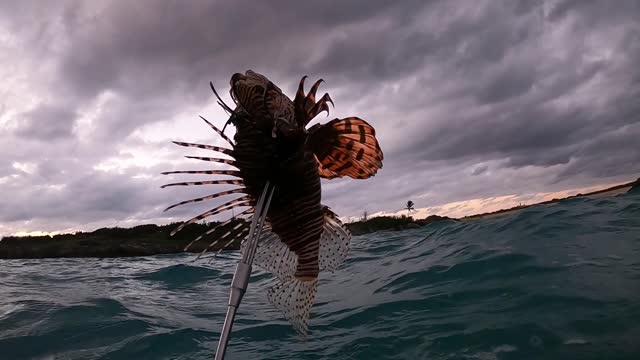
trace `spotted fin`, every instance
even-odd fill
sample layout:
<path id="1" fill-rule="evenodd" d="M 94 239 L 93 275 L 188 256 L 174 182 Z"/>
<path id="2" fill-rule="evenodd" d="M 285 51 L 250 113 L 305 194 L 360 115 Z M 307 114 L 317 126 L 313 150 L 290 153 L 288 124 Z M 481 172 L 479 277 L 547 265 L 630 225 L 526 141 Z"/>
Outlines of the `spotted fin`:
<path id="1" fill-rule="evenodd" d="M 305 336 L 307 332 L 311 309 L 315 301 L 315 297 L 317 292 L 318 278 L 306 281 L 295 278 L 286 281 L 277 283 L 267 291 L 267 296 L 270 302 L 277 308 L 282 311 L 285 317 L 299 334 Z"/>
<path id="2" fill-rule="evenodd" d="M 289 250 L 288 246 L 280 240 L 279 236 L 271 231 L 268 225 L 263 229 L 254 260 L 254 264 L 271 273 L 275 277 L 274 284 L 267 292 L 267 298 L 274 307 L 282 312 L 285 317 L 299 334 L 305 336 L 308 329 L 308 322 L 317 290 L 317 278 L 305 281 L 294 277 L 299 258 L 294 252 Z"/>
<path id="3" fill-rule="evenodd" d="M 267 229 L 263 229 L 263 233 L 259 242 L 254 259 L 254 263 L 261 268 L 273 274 L 274 277 L 283 280 L 291 279 L 295 273 L 298 261 L 298 257 L 294 252 L 290 251 L 287 245 L 280 240 L 279 236 Z"/>
<path id="4" fill-rule="evenodd" d="M 325 271 L 334 272 L 344 261 L 348 254 L 351 235 L 348 229 L 341 223 L 336 214 L 331 211 L 328 207 L 325 207 L 325 222 L 323 228 L 323 232 L 320 239 L 319 260 L 319 265 L 320 271 Z"/>
<path id="5" fill-rule="evenodd" d="M 294 276 L 298 263 L 298 257 L 285 243 L 281 241 L 278 235 L 272 232 L 270 226 L 266 223 L 259 241 L 254 260 L 254 264 L 275 276 L 275 285 L 268 290 L 268 299 L 276 308 L 283 312 L 285 317 L 300 334 L 305 335 L 307 330 L 311 309 L 314 303 L 317 286 L 317 279 L 309 280 L 298 279 Z M 325 206 L 323 232 L 320 238 L 319 263 L 320 271 L 334 271 L 343 263 L 346 258 L 349 249 L 350 233 L 333 212 Z"/>
<path id="6" fill-rule="evenodd" d="M 282 241 L 278 235 L 272 232 L 269 224 L 265 223 L 265 226 L 258 244 L 254 260 L 254 264 L 271 273 L 277 278 L 283 280 L 288 280 L 294 276 L 298 262 L 298 256 Z M 318 262 L 320 271 L 328 271 L 333 272 L 343 263 L 347 256 L 349 249 L 349 244 L 351 237 L 349 230 L 341 223 L 336 214 L 331 211 L 328 207 L 324 207 L 324 219 L 323 232 L 320 238 Z"/>
<path id="7" fill-rule="evenodd" d="M 309 129 L 309 137 L 307 143 L 317 160 L 319 176 L 330 179 L 346 176 L 356 179 L 365 179 L 375 175 L 382 166 L 383 154 L 375 135 L 375 129 L 365 121 L 356 117 L 341 119 L 335 119 L 326 124 L 317 124 Z"/>

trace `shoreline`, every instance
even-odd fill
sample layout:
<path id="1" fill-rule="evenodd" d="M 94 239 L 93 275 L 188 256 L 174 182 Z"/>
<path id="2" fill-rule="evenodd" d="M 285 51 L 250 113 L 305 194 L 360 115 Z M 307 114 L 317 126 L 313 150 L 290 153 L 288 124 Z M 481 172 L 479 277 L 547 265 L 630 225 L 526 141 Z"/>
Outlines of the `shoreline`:
<path id="1" fill-rule="evenodd" d="M 129 228 L 103 228 L 90 232 L 79 232 L 71 234 L 62 234 L 51 236 L 6 236 L 0 239 L 0 259 L 78 258 L 105 258 L 146 256 L 182 253 L 199 253 L 206 249 L 213 240 L 229 231 L 243 220 L 237 220 L 213 232 L 191 247 L 188 251 L 183 250 L 191 241 L 203 233 L 213 228 L 220 223 L 198 224 L 190 224 L 173 237 L 169 235 L 180 223 L 175 223 L 164 225 L 147 224 Z M 554 204 L 564 200 L 581 197 L 597 198 L 622 194 L 640 188 L 640 178 L 634 181 L 618 185 L 605 189 L 532 204 L 514 207 L 491 212 L 476 214 L 460 218 L 432 215 L 422 219 L 414 219 L 410 216 L 382 216 L 344 224 L 354 236 L 383 231 L 396 231 L 419 228 L 438 221 L 465 221 L 491 218 L 509 214 L 533 206 Z M 241 244 L 237 240 L 225 250 L 238 250 Z M 221 244 L 210 248 L 210 251 L 218 250 Z"/>
<path id="2" fill-rule="evenodd" d="M 206 249 L 213 240 L 224 235 L 228 231 L 233 231 L 233 227 L 244 220 L 237 220 L 217 229 L 190 247 L 188 251 L 184 250 L 195 238 L 212 229 L 219 223 L 199 224 L 190 224 L 174 236 L 169 234 L 181 224 L 175 223 L 164 225 L 147 224 L 129 228 L 103 228 L 90 232 L 80 232 L 72 234 L 62 234 L 51 236 L 5 237 L 0 240 L 0 259 L 72 258 L 103 258 L 148 256 L 166 254 L 185 253 L 199 253 Z M 235 241 L 226 249 L 235 250 L 240 248 L 240 241 Z M 209 250 L 213 251 L 218 250 L 222 244 L 218 244 Z"/>
<path id="3" fill-rule="evenodd" d="M 640 188 L 640 177 L 637 180 L 630 182 L 613 186 L 608 188 L 583 194 L 578 194 L 562 198 L 558 198 L 541 202 L 494 211 L 466 216 L 458 219 L 461 220 L 471 220 L 488 218 L 512 213 L 519 210 L 534 206 L 543 205 L 550 205 L 564 200 L 582 197 L 600 198 L 601 197 L 614 196 L 626 193 L 636 188 Z"/>

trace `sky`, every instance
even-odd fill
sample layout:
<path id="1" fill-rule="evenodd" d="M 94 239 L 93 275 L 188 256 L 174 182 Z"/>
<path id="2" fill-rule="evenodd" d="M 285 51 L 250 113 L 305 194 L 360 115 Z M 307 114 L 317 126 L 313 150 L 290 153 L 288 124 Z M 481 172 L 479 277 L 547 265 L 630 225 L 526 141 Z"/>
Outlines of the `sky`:
<path id="1" fill-rule="evenodd" d="M 640 4 L 637 0 L 477 1 L 389 1 L 375 0 L 306 2 L 290 1 L 82 1 L 0 1 L 0 231 L 0 235 L 94 230 L 101 227 L 182 221 L 218 204 L 213 202 L 161 211 L 174 202 L 215 192 L 216 187 L 159 188 L 167 182 L 202 179 L 159 175 L 164 171 L 216 168 L 183 156 L 203 154 L 171 144 L 173 140 L 225 145 L 198 117 L 202 115 L 221 127 L 227 119 L 208 87 L 211 80 L 227 102 L 231 74 L 251 69 L 267 76 L 292 98 L 302 75 L 326 80 L 318 93 L 328 92 L 336 104 L 329 117 L 322 114 L 311 124 L 356 115 L 373 125 L 385 156 L 384 166 L 375 177 L 365 180 L 342 179 L 323 181 L 323 202 L 343 217 L 398 211 L 411 199 L 425 216 L 431 213 L 462 215 L 548 196 L 633 180 L 640 176 Z"/>

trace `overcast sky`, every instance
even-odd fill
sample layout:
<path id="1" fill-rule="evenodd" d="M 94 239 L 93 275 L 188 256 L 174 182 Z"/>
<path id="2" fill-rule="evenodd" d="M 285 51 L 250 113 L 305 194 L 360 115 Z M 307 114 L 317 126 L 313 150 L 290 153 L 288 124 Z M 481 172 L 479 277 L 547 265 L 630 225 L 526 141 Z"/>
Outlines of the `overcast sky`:
<path id="1" fill-rule="evenodd" d="M 329 92 L 337 105 L 328 119 L 321 115 L 314 122 L 325 122 L 336 117 L 359 116 L 375 126 L 385 157 L 383 170 L 369 180 L 340 179 L 323 182 L 323 202 L 343 216 L 399 210 L 408 199 L 420 207 L 444 209 L 445 204 L 491 198 L 495 202 L 511 194 L 532 200 L 537 194 L 633 180 L 640 175 L 640 4 L 637 0 L 499 1 L 237 1 L 1 1 L 0 9 L 0 235 L 36 231 L 92 230 L 104 226 L 126 226 L 184 220 L 215 203 L 177 208 L 163 214 L 164 207 L 193 195 L 212 194 L 216 187 L 159 189 L 163 183 L 197 178 L 161 176 L 161 171 L 211 168 L 211 164 L 185 159 L 183 155 L 199 153 L 170 144 L 171 140 L 225 144 L 197 117 L 202 114 L 220 127 L 227 120 L 208 87 L 212 80 L 229 103 L 228 85 L 231 74 L 252 69 L 266 75 L 292 97 L 301 75 L 326 79 L 319 93 Z"/>

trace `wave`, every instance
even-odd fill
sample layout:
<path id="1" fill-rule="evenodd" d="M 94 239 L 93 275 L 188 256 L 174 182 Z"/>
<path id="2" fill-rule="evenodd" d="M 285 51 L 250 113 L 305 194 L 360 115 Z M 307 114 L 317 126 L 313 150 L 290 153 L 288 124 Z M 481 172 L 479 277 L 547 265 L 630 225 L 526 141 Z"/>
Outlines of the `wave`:
<path id="1" fill-rule="evenodd" d="M 265 292 L 270 279 L 266 273 L 255 272 L 235 323 L 227 359 L 635 359 L 640 357 L 640 303 L 640 193 L 631 193 L 608 198 L 577 198 L 550 205 L 533 206 L 514 213 L 466 221 L 445 221 L 402 232 L 382 232 L 354 237 L 351 254 L 342 268 L 321 278 L 317 302 L 313 309 L 310 338 L 302 342 L 283 317 L 267 303 Z M 177 255 L 140 258 L 65 261 L 58 259 L 0 261 L 0 359 L 209 359 L 213 354 L 226 309 L 228 289 L 238 255 L 230 252 L 210 264 L 190 262 L 193 256 Z"/>

